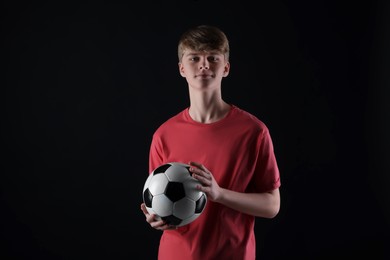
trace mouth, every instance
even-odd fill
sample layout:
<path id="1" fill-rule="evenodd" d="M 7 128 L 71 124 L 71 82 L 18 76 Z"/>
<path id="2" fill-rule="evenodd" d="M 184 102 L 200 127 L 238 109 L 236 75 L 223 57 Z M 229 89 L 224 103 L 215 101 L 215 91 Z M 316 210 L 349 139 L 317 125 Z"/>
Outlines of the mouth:
<path id="1" fill-rule="evenodd" d="M 214 76 L 211 74 L 199 74 L 197 75 L 196 76 L 196 77 L 201 78 L 211 78 Z"/>

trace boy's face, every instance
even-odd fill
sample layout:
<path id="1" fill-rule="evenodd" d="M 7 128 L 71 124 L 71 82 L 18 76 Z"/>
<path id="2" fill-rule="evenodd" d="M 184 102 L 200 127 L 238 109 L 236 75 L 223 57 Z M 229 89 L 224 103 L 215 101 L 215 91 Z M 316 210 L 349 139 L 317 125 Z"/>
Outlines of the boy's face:
<path id="1" fill-rule="evenodd" d="M 185 77 L 189 85 L 193 87 L 197 87 L 202 88 L 206 87 L 210 85 L 220 85 L 222 78 L 228 76 L 230 67 L 230 65 L 223 54 L 217 51 L 194 51 L 187 48 L 184 52 L 181 62 L 179 62 L 179 70 L 182 77 Z"/>

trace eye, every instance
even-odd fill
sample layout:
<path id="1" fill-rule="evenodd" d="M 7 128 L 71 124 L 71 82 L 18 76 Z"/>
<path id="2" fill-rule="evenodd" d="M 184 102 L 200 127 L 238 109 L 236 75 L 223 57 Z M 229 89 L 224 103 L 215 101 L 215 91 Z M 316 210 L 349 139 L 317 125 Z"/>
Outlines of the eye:
<path id="1" fill-rule="evenodd" d="M 195 56 L 191 57 L 190 56 L 189 60 L 195 62 L 199 61 L 199 57 Z"/>
<path id="2" fill-rule="evenodd" d="M 209 62 L 216 62 L 220 59 L 216 56 L 210 56 L 207 58 Z"/>

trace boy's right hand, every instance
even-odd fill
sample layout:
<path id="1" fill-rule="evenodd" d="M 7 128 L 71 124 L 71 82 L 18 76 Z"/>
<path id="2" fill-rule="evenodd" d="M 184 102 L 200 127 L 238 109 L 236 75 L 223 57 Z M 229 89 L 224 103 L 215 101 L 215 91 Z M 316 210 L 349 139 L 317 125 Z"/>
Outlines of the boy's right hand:
<path id="1" fill-rule="evenodd" d="M 148 212 L 144 203 L 141 204 L 141 209 L 146 218 L 146 222 L 149 223 L 152 228 L 163 231 L 166 230 L 176 229 L 176 227 L 171 226 L 168 224 L 163 220 L 158 220 L 156 219 L 154 214 L 151 214 Z"/>

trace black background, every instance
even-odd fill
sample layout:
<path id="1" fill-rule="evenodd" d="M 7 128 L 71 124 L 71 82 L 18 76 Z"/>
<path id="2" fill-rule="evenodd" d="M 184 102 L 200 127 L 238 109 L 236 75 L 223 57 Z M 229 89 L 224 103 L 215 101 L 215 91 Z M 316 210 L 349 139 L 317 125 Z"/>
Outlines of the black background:
<path id="1" fill-rule="evenodd" d="M 117 4 L 101 1 L 82 2 L 71 4 L 49 1 L 38 4 L 3 3 L 1 10 L 3 76 L 2 81 L 3 113 L 2 119 L 1 222 L 1 256 L 9 259 L 156 259 L 159 232 L 150 228 L 140 210 L 142 188 L 148 173 L 148 153 L 152 133 L 158 125 L 188 105 L 187 82 L 178 74 L 176 49 L 179 35 L 190 26 L 201 24 L 217 25 L 226 32 L 231 44 L 231 74 L 223 81 L 223 95 L 225 100 L 249 111 L 265 122 L 270 129 L 281 173 L 282 183 L 281 190 L 282 202 L 280 214 L 272 220 L 257 219 L 256 226 L 259 259 L 290 259 L 294 257 L 313 259 L 341 256 L 369 256 L 373 259 L 389 259 L 390 184 L 389 149 L 390 116 L 389 99 L 390 34 L 389 5 L 386 1 L 274 1 L 255 3 L 215 1 L 148 2 Z"/>

